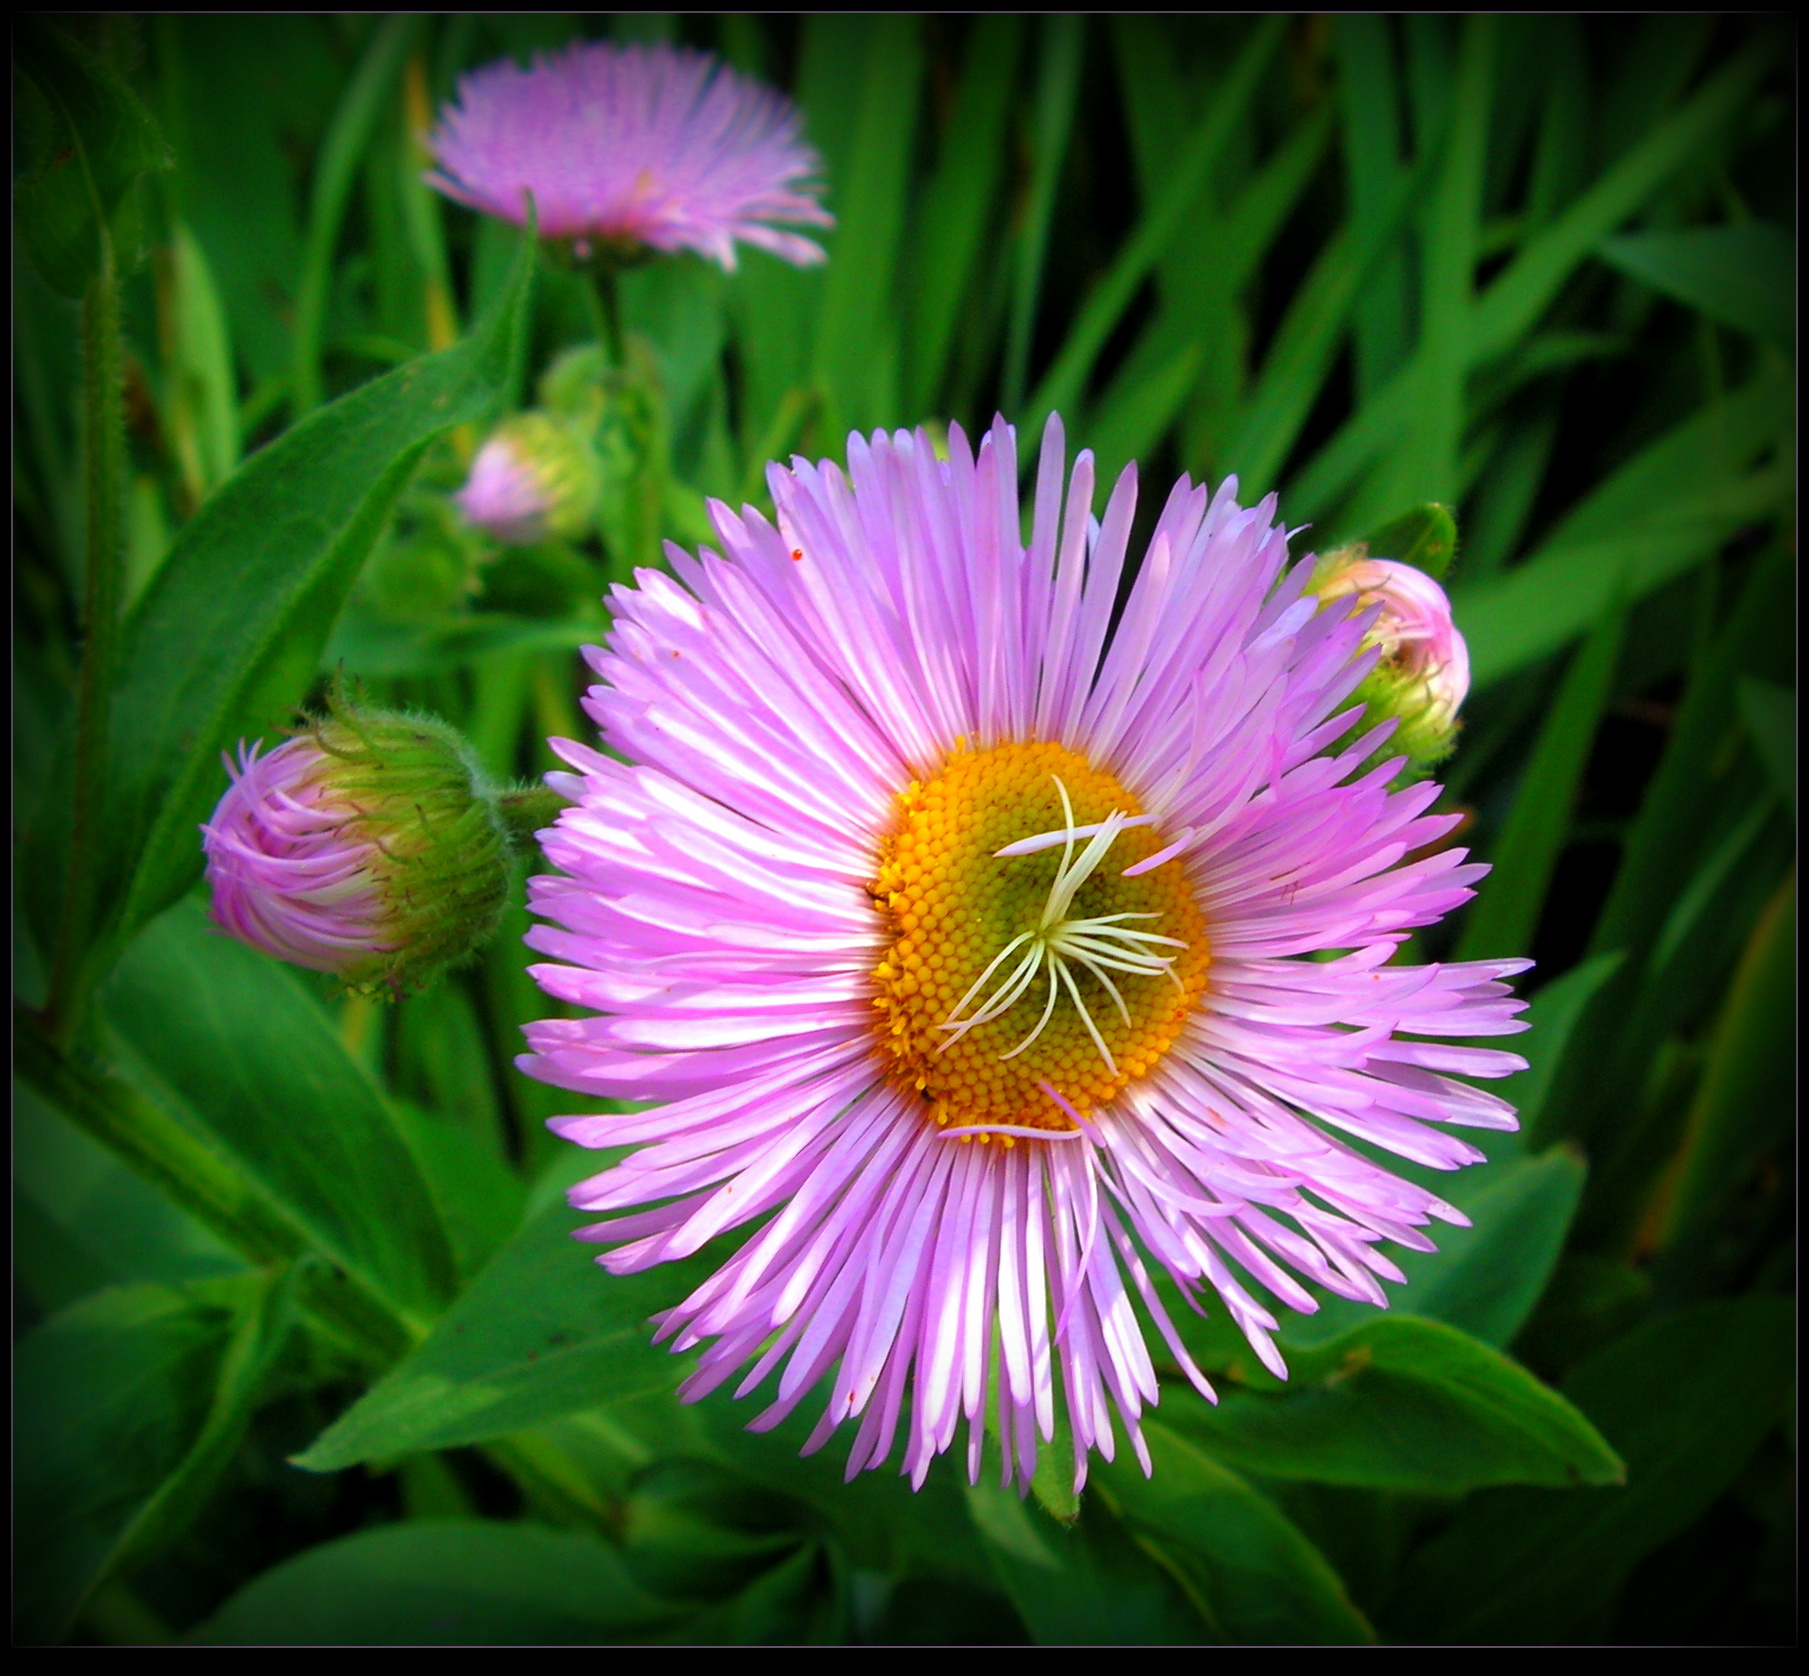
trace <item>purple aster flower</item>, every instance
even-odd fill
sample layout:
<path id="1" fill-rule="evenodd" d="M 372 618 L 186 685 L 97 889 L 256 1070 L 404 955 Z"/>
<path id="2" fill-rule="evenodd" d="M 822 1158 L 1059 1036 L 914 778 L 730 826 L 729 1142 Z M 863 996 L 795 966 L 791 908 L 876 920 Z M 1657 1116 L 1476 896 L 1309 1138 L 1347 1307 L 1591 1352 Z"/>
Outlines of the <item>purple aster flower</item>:
<path id="1" fill-rule="evenodd" d="M 1045 431 L 1028 545 L 1021 540 L 1014 433 L 998 421 L 975 454 L 957 428 L 940 462 L 925 432 L 849 439 L 850 470 L 800 461 L 769 473 L 777 518 L 712 507 L 721 548 L 614 591 L 615 625 L 586 705 L 611 753 L 555 741 L 572 772 L 551 782 L 575 803 L 541 839 L 560 876 L 533 881 L 539 983 L 595 1016 L 533 1024 L 523 1068 L 564 1088 L 659 1105 L 635 1113 L 554 1119 L 555 1130 L 584 1146 L 639 1149 L 571 1191 L 617 1274 L 685 1256 L 732 1228 L 750 1233 L 712 1277 L 658 1319 L 674 1349 L 705 1346 L 683 1394 L 777 1382 L 756 1428 L 774 1426 L 826 1378 L 830 1395 L 807 1447 L 853 1424 L 850 1474 L 885 1462 L 904 1428 L 903 1467 L 917 1484 L 964 1421 L 971 1474 L 995 1398 L 1008 1474 L 1027 1481 L 1062 1400 L 1081 1483 L 1091 1448 L 1111 1458 L 1115 1415 L 1148 1469 L 1138 1416 L 1159 1394 L 1145 1323 L 1203 1394 L 1212 1395 L 1152 1285 L 1152 1265 L 1229 1315 L 1278 1375 L 1275 1304 L 1313 1312 L 1308 1283 L 1380 1306 L 1399 1273 L 1382 1242 L 1428 1251 L 1427 1223 L 1465 1219 L 1438 1196 L 1383 1169 L 1352 1141 L 1446 1170 L 1483 1157 L 1457 1128 L 1513 1129 L 1512 1108 L 1463 1081 L 1521 1069 L 1514 1054 L 1434 1041 L 1521 1029 L 1504 980 L 1527 962 L 1389 965 L 1408 933 L 1462 904 L 1485 869 L 1436 844 L 1456 817 L 1428 815 L 1435 785 L 1390 791 L 1399 758 L 1365 766 L 1394 724 L 1358 728 L 1375 609 L 1322 606 L 1274 511 L 1177 483 L 1113 629 L 1137 489 L 1128 467 L 1095 522 L 1093 458 L 1081 453 L 1064 490 L 1062 428 Z"/>
<path id="2" fill-rule="evenodd" d="M 267 754 L 241 744 L 238 763 L 227 762 L 231 784 L 202 831 L 213 918 L 222 929 L 260 951 L 305 968 L 337 974 L 349 989 L 391 994 L 416 987 L 474 950 L 494 929 L 507 889 L 507 838 L 500 813 L 477 777 L 462 739 L 429 718 L 357 711 L 337 699 L 332 716 Z"/>
<path id="3" fill-rule="evenodd" d="M 833 225 L 817 200 L 820 160 L 800 136 L 800 115 L 784 97 L 737 74 L 710 56 L 685 49 L 582 43 L 524 69 L 505 59 L 464 76 L 429 143 L 439 167 L 427 177 L 439 191 L 484 212 L 521 225 L 531 192 L 543 236 L 671 251 L 689 248 L 734 270 L 737 239 L 804 266 L 824 259 L 819 245 L 770 224 Z"/>

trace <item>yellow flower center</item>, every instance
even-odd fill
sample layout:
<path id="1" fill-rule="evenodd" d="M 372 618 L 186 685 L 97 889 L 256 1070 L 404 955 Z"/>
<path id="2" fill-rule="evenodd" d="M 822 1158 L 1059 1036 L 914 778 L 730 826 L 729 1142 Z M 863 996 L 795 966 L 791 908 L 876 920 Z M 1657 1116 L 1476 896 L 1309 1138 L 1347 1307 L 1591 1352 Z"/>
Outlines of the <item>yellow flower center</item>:
<path id="1" fill-rule="evenodd" d="M 920 1094 L 935 1122 L 958 1129 L 1071 1131 L 1076 1127 L 1054 1095 L 1084 1117 L 1155 1068 L 1200 999 L 1210 961 L 1205 924 L 1179 858 L 1125 876 L 1169 844 L 1118 779 L 1058 743 L 1025 741 L 975 750 L 961 744 L 934 774 L 899 793 L 870 889 L 890 943 L 873 974 L 876 1035 L 893 1077 Z"/>

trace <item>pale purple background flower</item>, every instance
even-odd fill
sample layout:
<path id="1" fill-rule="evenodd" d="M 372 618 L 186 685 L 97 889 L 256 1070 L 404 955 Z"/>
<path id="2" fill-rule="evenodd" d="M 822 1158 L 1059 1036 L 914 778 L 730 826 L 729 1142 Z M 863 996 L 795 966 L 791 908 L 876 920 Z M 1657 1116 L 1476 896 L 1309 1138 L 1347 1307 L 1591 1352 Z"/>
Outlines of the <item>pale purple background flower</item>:
<path id="1" fill-rule="evenodd" d="M 1458 817 L 1428 815 L 1436 785 L 1389 791 L 1399 758 L 1365 769 L 1388 725 L 1355 735 L 1372 612 L 1320 608 L 1309 560 L 1290 565 L 1273 498 L 1241 509 L 1235 486 L 1175 485 L 1112 634 L 1137 489 L 1128 467 L 1095 522 L 1093 457 L 1080 454 L 1064 487 L 1062 428 L 1052 419 L 1044 437 L 1028 546 L 1021 542 L 1015 434 L 998 421 L 976 453 L 955 427 L 941 462 L 925 432 L 849 439 L 849 470 L 801 461 L 768 474 L 778 519 L 712 506 L 722 554 L 669 552 L 672 569 L 613 592 L 614 627 L 586 704 L 612 753 L 554 740 L 573 772 L 549 778 L 573 803 L 542 842 L 562 875 L 532 882 L 541 986 L 595 1015 L 530 1025 L 525 1070 L 567 1089 L 661 1105 L 638 1113 L 554 1119 L 555 1130 L 585 1146 L 639 1148 L 571 1193 L 617 1274 L 688 1255 L 731 1228 L 753 1231 L 712 1277 L 659 1319 L 675 1350 L 704 1346 L 684 1394 L 778 1382 L 756 1428 L 774 1426 L 825 1379 L 829 1395 L 808 1447 L 854 1424 L 849 1474 L 884 1462 L 904 1425 L 904 1468 L 918 1483 L 964 1422 L 970 1474 L 996 1396 L 1007 1473 L 1026 1481 L 1061 1400 L 1072 1425 L 1077 1484 L 1091 1448 L 1112 1456 L 1114 1414 L 1147 1467 L 1138 1415 L 1159 1396 L 1144 1318 L 1202 1393 L 1211 1394 L 1151 1285 L 1148 1261 L 1234 1320 L 1267 1366 L 1283 1372 L 1272 1305 L 1315 1310 L 1306 1282 L 1378 1305 L 1400 1273 L 1382 1243 L 1428 1251 L 1427 1223 L 1466 1220 L 1436 1195 L 1372 1162 L 1351 1139 L 1441 1170 L 1483 1158 L 1459 1128 L 1513 1129 L 1511 1107 L 1462 1081 L 1521 1069 L 1514 1054 L 1436 1042 L 1519 1030 L 1504 980 L 1528 963 L 1388 964 L 1410 932 L 1459 906 L 1485 869 L 1436 844 Z M 964 748 L 1052 740 L 1116 775 L 1179 855 L 1211 943 L 1204 994 L 1159 1064 L 1063 1132 L 1018 1131 L 1011 1146 L 962 1140 L 891 1074 L 874 1036 L 876 963 L 889 947 L 874 893 L 875 859 L 909 782 Z"/>
<path id="2" fill-rule="evenodd" d="M 203 831 L 212 918 L 225 931 L 263 952 L 316 971 L 341 972 L 395 946 L 382 935 L 385 907 L 380 882 L 371 869 L 377 850 L 347 822 L 354 812 L 323 783 L 322 772 L 332 760 L 310 738 L 296 738 L 263 755 L 257 745 L 241 748 L 237 768 L 228 760 L 232 782 Z"/>
<path id="3" fill-rule="evenodd" d="M 531 191 L 542 236 L 588 241 L 632 242 L 663 251 L 692 249 L 734 270 L 736 241 L 758 246 L 798 265 L 820 262 L 824 253 L 813 241 L 770 224 L 833 225 L 817 200 L 820 159 L 800 137 L 800 114 L 783 96 L 735 73 L 707 54 L 664 46 L 617 45 L 580 42 L 525 69 L 506 59 L 464 76 L 429 143 L 439 168 L 427 177 L 441 192 L 482 211 L 521 225 Z"/>
<path id="4" fill-rule="evenodd" d="M 549 499 L 534 470 L 508 436 L 491 437 L 476 453 L 466 484 L 452 497 L 467 521 L 480 531 L 504 545 L 532 546 L 545 536 Z"/>
<path id="5" fill-rule="evenodd" d="M 1317 585 L 1321 598 L 1329 600 L 1353 595 L 1362 606 L 1381 606 L 1367 638 L 1403 674 L 1421 683 L 1431 708 L 1430 724 L 1447 729 L 1455 720 L 1470 685 L 1468 648 L 1454 621 L 1448 597 L 1437 580 L 1416 567 L 1396 561 L 1361 558 L 1336 568 Z"/>

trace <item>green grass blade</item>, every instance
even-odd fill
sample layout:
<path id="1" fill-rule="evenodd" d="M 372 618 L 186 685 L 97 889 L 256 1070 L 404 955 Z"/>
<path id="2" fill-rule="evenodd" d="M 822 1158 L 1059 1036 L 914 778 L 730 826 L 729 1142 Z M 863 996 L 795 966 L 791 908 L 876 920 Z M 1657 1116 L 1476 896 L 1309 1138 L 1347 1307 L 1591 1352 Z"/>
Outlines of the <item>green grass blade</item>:
<path id="1" fill-rule="evenodd" d="M 1145 279 L 1164 252 L 1252 99 L 1261 75 L 1283 34 L 1283 20 L 1273 17 L 1255 31 L 1214 102 L 1194 132 L 1158 198 L 1148 208 L 1128 241 L 1083 306 L 1058 356 L 1027 405 L 1026 434 L 1038 434 L 1047 414 L 1073 408 L 1083 393 L 1097 357 Z"/>
<path id="2" fill-rule="evenodd" d="M 1343 146 L 1350 198 L 1349 237 L 1354 245 L 1365 247 L 1385 227 L 1382 242 L 1391 244 L 1400 224 L 1399 186 L 1407 170 L 1402 160 L 1401 100 L 1389 20 L 1374 15 L 1344 14 L 1333 25 L 1339 70 L 1339 104 L 1343 127 Z M 1409 305 L 1405 250 L 1392 248 L 1380 253 L 1356 303 L 1354 348 L 1359 406 L 1402 365 L 1409 343 Z"/>
<path id="3" fill-rule="evenodd" d="M 298 419 L 319 405 L 322 398 L 320 354 L 334 255 L 351 188 L 377 121 L 392 93 L 419 26 L 419 18 L 400 14 L 385 21 L 374 34 L 334 114 L 317 165 L 301 277 L 297 292 L 291 363 L 292 414 Z"/>
<path id="4" fill-rule="evenodd" d="M 1032 176 L 1019 240 L 1007 334 L 1002 406 L 1011 415 L 1021 407 L 1056 195 L 1067 152 L 1081 72 L 1084 19 L 1074 14 L 1044 18 L 1038 71 Z"/>
<path id="5" fill-rule="evenodd" d="M 1605 615 L 1576 657 L 1562 685 L 1521 782 L 1510 816 L 1493 851 L 1494 870 L 1470 911 L 1456 956 L 1459 960 L 1527 954 L 1568 832 L 1573 805 L 1612 684 L 1626 620 L 1623 608 Z"/>
<path id="6" fill-rule="evenodd" d="M 932 414 L 942 393 L 958 319 L 972 285 L 989 219 L 994 213 L 1004 173 L 1006 124 L 1023 43 L 1024 21 L 1015 15 L 988 15 L 977 21 L 963 62 L 960 91 L 941 143 L 937 169 L 926 189 L 920 215 L 915 281 L 910 294 L 910 334 L 908 340 L 907 418 Z"/>
<path id="7" fill-rule="evenodd" d="M 1591 939 L 1590 953 L 1622 948 L 1642 957 L 1660 935 L 1669 905 L 1679 898 L 1696 865 L 1701 839 L 1700 813 L 1710 765 L 1726 737 L 1740 675 L 1751 673 L 1768 679 L 1789 678 L 1792 671 L 1795 582 L 1793 557 L 1775 548 L 1759 564 L 1709 656 L 1687 690 L 1668 744 L 1627 841 L 1620 869 Z"/>
<path id="8" fill-rule="evenodd" d="M 1422 260 L 1421 326 L 1413 422 L 1401 445 L 1391 452 L 1378 481 L 1364 500 L 1377 509 L 1420 501 L 1457 502 L 1460 449 L 1464 430 L 1464 388 L 1496 47 L 1496 19 L 1478 15 L 1466 21 L 1457 72 L 1456 111 L 1445 152 L 1441 179 L 1430 211 Z"/>
<path id="9" fill-rule="evenodd" d="M 1730 61 L 1677 112 L 1660 123 L 1543 232 L 1528 243 L 1482 296 L 1476 311 L 1472 342 L 1473 363 L 1504 352 L 1538 319 L 1567 278 L 1594 247 L 1639 208 L 1679 168 L 1698 159 L 1720 130 L 1740 113 L 1775 60 L 1775 41 L 1763 35 Z"/>
<path id="10" fill-rule="evenodd" d="M 898 343 L 896 334 L 895 269 L 903 229 L 912 146 L 923 64 L 919 27 L 914 19 L 891 14 L 872 20 L 861 70 L 860 95 L 840 197 L 839 224 L 825 282 L 815 347 L 814 374 L 827 402 L 827 428 L 837 441 L 848 428 L 864 429 L 890 418 L 897 408 Z"/>
<path id="11" fill-rule="evenodd" d="M 1727 326 L 1791 350 L 1795 340 L 1795 241 L 1781 228 L 1762 222 L 1621 235 L 1600 245 L 1599 254 L 1609 265 Z"/>

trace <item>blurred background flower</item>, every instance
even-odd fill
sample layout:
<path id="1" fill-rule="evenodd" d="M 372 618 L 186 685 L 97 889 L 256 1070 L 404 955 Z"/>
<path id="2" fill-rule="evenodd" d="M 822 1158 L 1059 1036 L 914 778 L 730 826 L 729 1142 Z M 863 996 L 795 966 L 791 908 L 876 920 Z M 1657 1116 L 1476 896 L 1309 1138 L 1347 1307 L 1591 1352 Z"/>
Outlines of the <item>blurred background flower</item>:
<path id="1" fill-rule="evenodd" d="M 574 44 L 525 68 L 504 60 L 465 75 L 429 142 L 439 167 L 429 181 L 454 199 L 520 225 L 531 194 L 543 237 L 572 240 L 581 256 L 598 246 L 626 256 L 640 246 L 662 251 L 694 250 L 733 270 L 738 240 L 802 264 L 822 261 L 821 247 L 772 223 L 832 224 L 818 201 L 820 160 L 800 138 L 801 116 L 782 96 L 743 77 L 709 55 L 667 45 Z"/>

